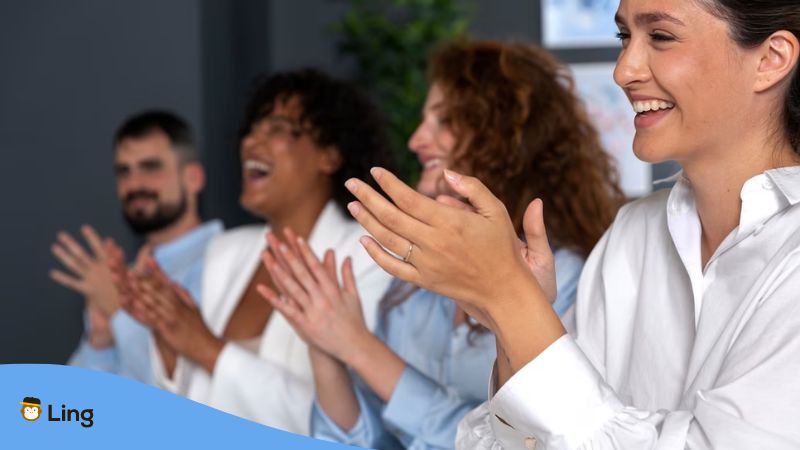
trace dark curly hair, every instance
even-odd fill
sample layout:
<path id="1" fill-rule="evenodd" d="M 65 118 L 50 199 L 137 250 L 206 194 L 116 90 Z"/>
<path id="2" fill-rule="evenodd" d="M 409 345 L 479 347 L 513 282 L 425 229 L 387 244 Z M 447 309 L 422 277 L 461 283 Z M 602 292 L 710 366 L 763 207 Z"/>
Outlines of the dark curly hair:
<path id="1" fill-rule="evenodd" d="M 371 100 L 350 83 L 333 78 L 317 69 L 306 68 L 298 70 L 263 76 L 256 79 L 254 91 L 246 108 L 243 124 L 239 133 L 240 140 L 246 136 L 252 126 L 271 113 L 276 104 L 298 98 L 301 106 L 300 124 L 311 131 L 312 140 L 320 147 L 335 147 L 342 159 L 340 167 L 332 176 L 331 196 L 347 218 L 351 218 L 346 208 L 346 204 L 355 199 L 343 185 L 346 180 L 353 177 L 361 179 L 378 189 L 368 171 L 377 165 L 395 171 L 396 161 L 388 140 L 383 116 Z"/>

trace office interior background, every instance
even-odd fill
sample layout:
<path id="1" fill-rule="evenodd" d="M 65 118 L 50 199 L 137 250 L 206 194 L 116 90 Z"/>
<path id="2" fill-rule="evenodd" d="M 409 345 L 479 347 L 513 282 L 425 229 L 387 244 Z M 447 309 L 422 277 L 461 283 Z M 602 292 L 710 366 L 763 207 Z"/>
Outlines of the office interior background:
<path id="1" fill-rule="evenodd" d="M 351 0 L 68 0 L 0 1 L 0 138 L 3 203 L 0 231 L 4 256 L 0 265 L 0 363 L 64 363 L 77 344 L 82 330 L 82 298 L 49 280 L 48 270 L 59 265 L 49 251 L 59 229 L 77 234 L 81 224 L 90 223 L 103 234 L 113 236 L 131 254 L 138 244 L 123 221 L 111 167 L 113 156 L 112 136 L 117 126 L 131 113 L 153 107 L 172 110 L 188 119 L 196 130 L 208 178 L 201 205 L 205 218 L 222 218 L 228 228 L 257 220 L 237 206 L 240 183 L 237 134 L 246 95 L 254 75 L 307 66 L 316 66 L 340 77 L 353 78 L 358 70 L 354 60 L 337 52 L 338 35 L 332 26 L 351 8 Z M 541 6 L 538 0 L 465 0 L 469 7 L 469 33 L 477 38 L 542 42 Z M 618 52 L 616 47 L 559 49 L 553 52 L 565 63 L 614 61 Z M 653 180 L 675 172 L 675 164 L 668 163 L 653 166 Z"/>

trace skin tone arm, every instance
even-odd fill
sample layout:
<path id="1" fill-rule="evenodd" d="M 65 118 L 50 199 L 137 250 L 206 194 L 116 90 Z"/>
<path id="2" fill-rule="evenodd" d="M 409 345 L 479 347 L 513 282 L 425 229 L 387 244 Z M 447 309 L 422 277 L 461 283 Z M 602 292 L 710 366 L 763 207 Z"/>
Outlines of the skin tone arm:
<path id="1" fill-rule="evenodd" d="M 445 170 L 445 179 L 455 192 L 467 199 L 473 210 L 455 207 L 420 195 L 384 169 L 375 168 L 372 175 L 393 202 L 389 201 L 360 180 L 352 179 L 345 185 L 360 200 L 351 204 L 351 213 L 375 238 L 363 237 L 362 242 L 371 256 L 386 271 L 406 281 L 455 299 L 464 310 L 495 333 L 498 343 L 498 374 L 507 379 L 566 332 L 551 305 L 554 293 L 544 291 L 531 262 L 535 256 L 548 253 L 549 249 L 542 219 L 541 202 L 534 200 L 526 213 L 525 228 L 527 247 L 521 253 L 519 242 L 504 206 L 476 179 Z M 408 263 L 397 259 L 380 246 L 398 254 L 405 254 L 411 242 L 415 246 Z"/>
<path id="2" fill-rule="evenodd" d="M 270 303 L 285 316 L 301 337 L 309 344 L 320 405 L 339 427 L 350 430 L 357 420 L 360 412 L 346 366 L 352 367 L 384 402 L 389 400 L 406 366 L 405 362 L 369 331 L 364 320 L 354 278 L 351 258 L 346 258 L 342 266 L 342 285 L 337 284 L 335 256 L 332 251 L 326 252 L 323 263 L 318 260 L 306 242 L 287 229 L 285 234 L 289 242 L 294 242 L 293 248 L 277 242 L 275 236 L 268 236 L 272 253 L 264 252 L 264 263 L 282 295 L 262 285 L 259 290 Z"/>

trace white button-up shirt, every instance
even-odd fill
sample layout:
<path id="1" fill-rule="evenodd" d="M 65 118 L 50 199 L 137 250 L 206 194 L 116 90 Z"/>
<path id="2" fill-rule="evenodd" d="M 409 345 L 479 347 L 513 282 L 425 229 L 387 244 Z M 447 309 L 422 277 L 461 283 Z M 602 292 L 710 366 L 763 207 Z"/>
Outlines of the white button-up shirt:
<path id="1" fill-rule="evenodd" d="M 742 206 L 739 226 L 727 236 L 703 269 L 700 258 L 700 226 L 690 182 L 682 177 L 671 191 L 661 191 L 625 206 L 590 256 L 580 280 L 574 314 L 566 323 L 568 332 L 515 374 L 490 400 L 462 420 L 456 444 L 461 449 L 569 449 L 585 448 L 600 449 L 769 449 L 800 448 L 800 218 L 800 166 L 770 170 L 747 181 L 741 191 Z"/>

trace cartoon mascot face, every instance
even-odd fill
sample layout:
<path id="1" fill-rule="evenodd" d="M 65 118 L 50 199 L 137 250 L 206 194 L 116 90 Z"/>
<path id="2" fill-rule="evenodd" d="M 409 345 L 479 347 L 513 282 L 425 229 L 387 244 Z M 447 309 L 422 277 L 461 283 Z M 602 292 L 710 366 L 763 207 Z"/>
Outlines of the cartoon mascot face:
<path id="1" fill-rule="evenodd" d="M 25 397 L 21 403 L 22 407 L 21 409 L 21 413 L 24 419 L 28 421 L 35 421 L 40 417 L 41 413 L 41 402 L 38 398 L 30 397 Z"/>

